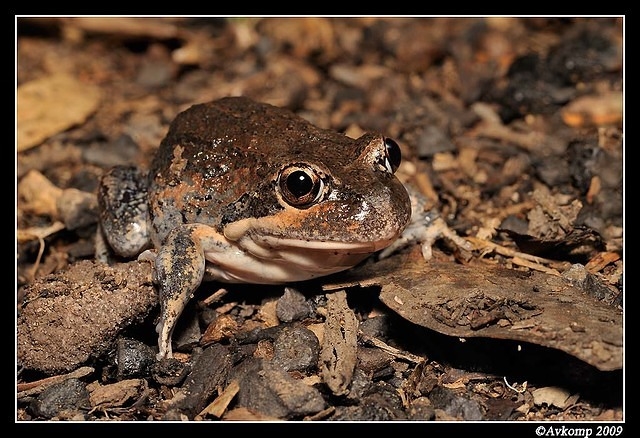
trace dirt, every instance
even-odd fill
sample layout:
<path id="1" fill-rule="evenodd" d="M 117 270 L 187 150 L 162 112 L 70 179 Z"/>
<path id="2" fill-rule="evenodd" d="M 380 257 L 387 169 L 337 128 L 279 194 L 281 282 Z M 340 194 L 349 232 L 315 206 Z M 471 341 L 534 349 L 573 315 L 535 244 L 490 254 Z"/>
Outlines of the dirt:
<path id="1" fill-rule="evenodd" d="M 623 18 L 363 18 L 190 18 L 18 17 L 17 22 L 17 213 L 16 421 L 392 421 L 439 422 L 624 421 L 623 134 Z M 424 195 L 426 217 L 436 230 L 340 275 L 284 286 L 202 284 L 175 330 L 174 359 L 156 360 L 157 295 L 148 261 L 118 260 L 110 265 L 96 262 L 97 180 L 104 171 L 119 163 L 147 167 L 174 116 L 191 105 L 237 94 L 290 109 L 314 123 L 356 137 L 366 131 L 380 131 L 399 142 L 404 156 L 398 177 Z"/>

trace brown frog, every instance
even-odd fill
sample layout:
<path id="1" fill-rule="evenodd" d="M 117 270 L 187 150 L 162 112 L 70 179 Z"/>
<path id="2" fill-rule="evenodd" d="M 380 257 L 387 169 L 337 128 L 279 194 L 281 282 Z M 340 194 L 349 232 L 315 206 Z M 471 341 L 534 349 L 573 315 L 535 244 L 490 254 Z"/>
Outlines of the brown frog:
<path id="1" fill-rule="evenodd" d="M 131 258 L 150 248 L 154 265 L 154 279 L 159 289 L 161 312 L 158 331 L 159 358 L 172 357 L 171 336 L 177 320 L 193 293 L 203 280 L 237 283 L 277 284 L 311 279 L 347 269 L 394 242 L 406 227 L 411 215 L 410 199 L 404 187 L 394 174 L 401 161 L 400 149 L 394 140 L 370 132 L 355 140 L 334 131 L 319 128 L 287 110 L 241 97 L 229 97 L 213 102 L 195 105 L 178 115 L 161 143 L 148 174 L 132 167 L 115 167 L 102 178 L 98 196 L 101 210 L 100 233 L 116 254 Z"/>

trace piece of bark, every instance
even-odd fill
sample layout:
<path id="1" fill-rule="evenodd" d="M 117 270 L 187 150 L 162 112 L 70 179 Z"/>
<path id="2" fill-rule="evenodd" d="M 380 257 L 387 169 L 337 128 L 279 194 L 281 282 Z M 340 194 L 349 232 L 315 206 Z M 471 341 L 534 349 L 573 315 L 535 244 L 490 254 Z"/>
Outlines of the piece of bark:
<path id="1" fill-rule="evenodd" d="M 293 377 L 279 366 L 267 360 L 254 358 L 243 361 L 235 370 L 230 378 L 238 380 L 240 388 L 237 397 L 237 407 L 244 407 L 252 412 L 271 417 L 283 419 L 297 419 L 320 412 L 326 408 L 326 404 L 319 390 Z"/>
<path id="2" fill-rule="evenodd" d="M 623 335 L 622 310 L 596 299 L 564 278 L 539 272 L 525 272 L 481 264 L 463 265 L 433 260 L 425 262 L 417 251 L 370 264 L 345 274 L 341 282 L 336 276 L 333 284 L 325 284 L 324 290 L 341 289 L 351 284 L 363 287 L 377 285 L 381 286 L 380 300 L 408 321 L 452 337 L 467 338 L 481 337 L 531 343 L 563 351 L 603 371 L 620 370 L 623 365 Z"/>
<path id="3" fill-rule="evenodd" d="M 221 344 L 214 344 L 203 351 L 201 355 L 197 358 L 190 373 L 187 377 L 183 386 L 172 399 L 167 402 L 167 411 L 177 411 L 191 419 L 205 408 L 214 394 L 226 385 L 227 378 L 231 367 L 231 359 L 229 349 Z"/>
<path id="4" fill-rule="evenodd" d="M 327 295 L 327 315 L 324 327 L 324 333 L 319 362 L 323 380 L 335 395 L 344 395 L 348 393 L 348 389 L 352 379 L 356 363 L 358 322 L 354 312 L 348 307 L 345 290 L 341 290 Z"/>

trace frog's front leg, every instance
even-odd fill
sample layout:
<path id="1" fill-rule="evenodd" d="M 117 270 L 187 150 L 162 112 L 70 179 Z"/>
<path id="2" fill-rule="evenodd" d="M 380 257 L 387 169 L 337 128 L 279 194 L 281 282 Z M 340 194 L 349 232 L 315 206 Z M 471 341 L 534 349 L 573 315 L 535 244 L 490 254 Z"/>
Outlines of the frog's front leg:
<path id="1" fill-rule="evenodd" d="M 149 219 L 149 212 L 147 200 L 148 181 L 145 173 L 132 166 L 116 166 L 104 174 L 100 180 L 98 190 L 98 201 L 100 209 L 99 221 L 96 239 L 96 259 L 103 262 L 108 262 L 108 247 L 122 257 L 131 258 L 150 246 Z"/>
<path id="2" fill-rule="evenodd" d="M 155 259 L 154 280 L 158 286 L 161 309 L 160 320 L 156 328 L 159 335 L 158 342 L 159 350 L 158 359 L 172 356 L 171 338 L 176 322 L 195 291 L 202 281 L 204 276 L 206 263 L 204 247 L 207 243 L 203 241 L 210 238 L 210 228 L 204 225 L 191 224 L 179 226 L 169 233 Z"/>

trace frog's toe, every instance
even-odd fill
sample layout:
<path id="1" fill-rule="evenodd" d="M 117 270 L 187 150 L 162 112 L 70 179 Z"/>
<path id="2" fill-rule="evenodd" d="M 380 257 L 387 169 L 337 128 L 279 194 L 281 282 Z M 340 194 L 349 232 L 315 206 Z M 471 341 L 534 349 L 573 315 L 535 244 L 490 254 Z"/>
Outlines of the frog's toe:
<path id="1" fill-rule="evenodd" d="M 157 360 L 161 360 L 165 358 L 172 358 L 171 334 L 163 320 L 156 325 L 156 332 L 159 334 L 158 341 L 159 352 L 156 356 Z"/>
<path id="2" fill-rule="evenodd" d="M 153 264 L 155 263 L 157 257 L 157 253 L 155 250 L 149 249 L 148 249 L 139 254 L 137 258 L 138 261 L 149 262 Z"/>

